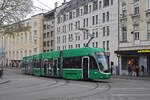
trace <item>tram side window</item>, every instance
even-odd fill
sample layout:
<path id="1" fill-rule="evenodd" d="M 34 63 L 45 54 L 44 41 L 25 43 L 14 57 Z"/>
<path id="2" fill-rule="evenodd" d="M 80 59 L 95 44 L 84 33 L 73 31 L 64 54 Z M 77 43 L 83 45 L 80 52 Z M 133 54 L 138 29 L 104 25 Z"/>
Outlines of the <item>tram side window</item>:
<path id="1" fill-rule="evenodd" d="M 95 57 L 90 57 L 90 69 L 98 69 L 98 67 L 95 59 L 93 58 Z"/>
<path id="2" fill-rule="evenodd" d="M 44 59 L 43 62 L 42 66 L 43 65 L 42 67 L 52 67 L 53 65 L 53 59 Z"/>
<path id="3" fill-rule="evenodd" d="M 68 58 L 64 58 L 63 63 L 63 68 L 73 68 L 77 69 L 78 68 L 82 68 L 81 64 L 82 62 L 82 57 L 70 57 Z"/>

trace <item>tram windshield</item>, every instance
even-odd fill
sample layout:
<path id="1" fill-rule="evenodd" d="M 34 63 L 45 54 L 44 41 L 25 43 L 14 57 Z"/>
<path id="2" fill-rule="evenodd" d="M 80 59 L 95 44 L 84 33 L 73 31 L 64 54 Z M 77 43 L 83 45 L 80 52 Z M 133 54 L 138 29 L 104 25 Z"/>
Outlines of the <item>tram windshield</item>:
<path id="1" fill-rule="evenodd" d="M 97 52 L 95 53 L 97 61 L 99 65 L 101 71 L 103 72 L 107 72 L 108 70 L 108 66 L 105 54 L 102 52 Z"/>

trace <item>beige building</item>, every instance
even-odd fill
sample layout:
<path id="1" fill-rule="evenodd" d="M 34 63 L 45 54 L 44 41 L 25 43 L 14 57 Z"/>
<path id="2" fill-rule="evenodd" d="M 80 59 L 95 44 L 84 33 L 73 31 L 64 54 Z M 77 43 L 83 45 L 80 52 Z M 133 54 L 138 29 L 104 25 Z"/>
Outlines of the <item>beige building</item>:
<path id="1" fill-rule="evenodd" d="M 19 66 L 19 65 L 21 61 L 24 56 L 28 56 L 36 54 L 43 52 L 43 33 L 42 35 L 43 31 L 43 14 L 37 14 L 39 15 L 32 16 L 32 17 L 28 19 L 23 22 L 25 26 L 25 27 L 29 27 L 29 29 L 24 31 L 18 32 L 20 33 L 16 33 L 13 35 L 6 35 L 5 38 L 5 54 L 6 64 L 10 66 Z"/>
<path id="2" fill-rule="evenodd" d="M 47 52 L 56 50 L 55 43 L 55 9 L 52 10 L 44 14 L 43 19 L 43 52 Z"/>
<path id="3" fill-rule="evenodd" d="M 128 68 L 128 64 L 129 60 L 133 59 L 134 60 L 134 64 L 136 64 L 141 68 L 142 64 L 144 66 L 145 70 L 145 75 L 150 74 L 150 0 L 119 0 L 119 28 L 119 51 L 115 52 L 118 53 L 119 59 L 120 70 L 122 74 L 127 74 Z"/>

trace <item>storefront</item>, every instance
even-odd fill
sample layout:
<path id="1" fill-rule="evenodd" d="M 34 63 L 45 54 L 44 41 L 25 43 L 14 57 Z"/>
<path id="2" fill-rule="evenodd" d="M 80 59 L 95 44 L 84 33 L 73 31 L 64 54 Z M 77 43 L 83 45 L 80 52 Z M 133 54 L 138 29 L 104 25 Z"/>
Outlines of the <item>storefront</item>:
<path id="1" fill-rule="evenodd" d="M 133 60 L 135 64 L 136 64 L 140 67 L 140 71 L 141 71 L 141 67 L 143 64 L 144 68 L 144 75 L 148 75 L 149 77 L 150 73 L 150 50 L 131 50 L 127 51 L 115 51 L 115 52 L 118 56 L 119 62 L 118 62 L 120 70 L 120 74 L 123 75 L 128 75 L 128 64 L 130 60 Z"/>

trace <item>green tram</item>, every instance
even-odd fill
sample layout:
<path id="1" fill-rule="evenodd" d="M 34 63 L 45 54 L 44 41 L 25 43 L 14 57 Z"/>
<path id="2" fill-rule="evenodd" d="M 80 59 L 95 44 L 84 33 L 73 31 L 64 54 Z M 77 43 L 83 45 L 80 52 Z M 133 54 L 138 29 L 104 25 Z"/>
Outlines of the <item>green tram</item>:
<path id="1" fill-rule="evenodd" d="M 72 49 L 60 51 L 54 51 L 41 54 L 34 55 L 32 56 L 28 56 L 23 58 L 22 66 L 22 70 L 25 74 L 29 74 L 37 76 L 38 76 L 57 77 L 67 79 L 108 79 L 111 77 L 106 59 L 104 52 L 104 49 L 96 48 L 80 48 L 76 49 Z"/>

